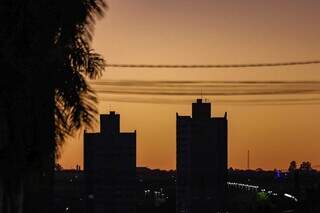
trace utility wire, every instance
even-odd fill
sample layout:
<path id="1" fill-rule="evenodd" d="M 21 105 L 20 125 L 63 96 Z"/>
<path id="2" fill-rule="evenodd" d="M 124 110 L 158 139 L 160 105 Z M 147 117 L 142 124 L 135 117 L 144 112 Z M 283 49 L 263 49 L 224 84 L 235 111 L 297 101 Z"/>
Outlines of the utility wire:
<path id="1" fill-rule="evenodd" d="M 314 60 L 312 61 L 300 61 L 288 62 L 268 63 L 261 63 L 241 64 L 195 64 L 191 65 L 181 64 L 171 64 L 173 65 L 167 64 L 106 64 L 107 67 L 124 68 L 233 68 L 264 67 L 269 67 L 288 66 L 303 65 L 316 64 L 320 64 L 320 60 Z"/>
<path id="2" fill-rule="evenodd" d="M 99 93 L 118 95 L 141 95 L 164 96 L 193 96 L 202 94 L 208 96 L 232 96 L 255 95 L 320 95 L 320 81 L 184 81 L 180 82 L 176 81 L 138 81 L 134 80 L 110 81 L 100 80 L 98 81 L 92 81 L 92 85 L 95 91 Z"/>

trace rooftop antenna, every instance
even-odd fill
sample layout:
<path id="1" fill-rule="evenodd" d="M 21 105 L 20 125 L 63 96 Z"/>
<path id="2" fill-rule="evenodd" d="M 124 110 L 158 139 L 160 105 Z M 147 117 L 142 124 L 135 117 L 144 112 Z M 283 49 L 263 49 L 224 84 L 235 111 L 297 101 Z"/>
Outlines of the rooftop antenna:
<path id="1" fill-rule="evenodd" d="M 200 92 L 201 96 L 200 95 L 202 101 L 203 97 L 203 92 L 201 87 L 201 94 Z M 203 102 L 206 102 L 206 99 L 204 99 Z"/>
<path id="2" fill-rule="evenodd" d="M 250 170 L 250 150 L 248 150 L 247 155 L 247 169 Z"/>

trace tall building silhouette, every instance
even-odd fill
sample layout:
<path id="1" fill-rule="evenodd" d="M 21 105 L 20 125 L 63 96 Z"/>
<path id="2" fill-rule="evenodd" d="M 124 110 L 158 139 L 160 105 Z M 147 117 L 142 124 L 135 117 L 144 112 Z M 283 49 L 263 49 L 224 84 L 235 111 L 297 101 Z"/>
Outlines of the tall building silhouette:
<path id="1" fill-rule="evenodd" d="M 176 115 L 176 135 L 177 149 L 176 162 L 177 174 L 176 203 L 177 213 L 205 213 L 223 211 L 226 203 L 227 175 L 227 113 L 222 117 L 211 117 L 211 103 L 203 103 L 202 99 L 197 99 L 197 103 L 192 103 L 192 117 L 188 116 L 182 116 Z"/>
<path id="2" fill-rule="evenodd" d="M 120 132 L 120 115 L 112 111 L 108 114 L 100 115 L 100 133 L 84 133 L 84 169 L 86 180 L 87 208 L 87 212 L 98 213 L 112 212 L 113 213 L 135 213 L 136 183 L 136 131 L 128 133 L 124 133 Z"/>

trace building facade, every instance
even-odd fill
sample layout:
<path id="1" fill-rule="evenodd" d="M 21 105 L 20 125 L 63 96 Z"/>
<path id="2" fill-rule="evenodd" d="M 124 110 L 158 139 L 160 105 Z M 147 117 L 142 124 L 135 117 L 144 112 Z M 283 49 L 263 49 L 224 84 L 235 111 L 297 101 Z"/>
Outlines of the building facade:
<path id="1" fill-rule="evenodd" d="M 136 131 L 127 133 L 120 132 L 120 115 L 112 111 L 108 114 L 100 115 L 100 133 L 84 133 L 84 169 L 86 181 L 87 207 L 87 212 L 94 213 L 103 213 L 107 212 L 114 213 L 134 213 L 136 204 Z"/>
<path id="2" fill-rule="evenodd" d="M 204 103 L 201 99 L 197 99 L 197 102 L 192 104 L 192 116 L 182 116 L 176 115 L 176 149 L 177 153 L 176 158 L 177 177 L 176 200 L 176 205 L 177 213 L 209 213 L 223 211 L 225 210 L 227 194 L 227 147 L 228 135 L 227 114 L 225 113 L 224 117 L 211 117 L 211 103 Z"/>

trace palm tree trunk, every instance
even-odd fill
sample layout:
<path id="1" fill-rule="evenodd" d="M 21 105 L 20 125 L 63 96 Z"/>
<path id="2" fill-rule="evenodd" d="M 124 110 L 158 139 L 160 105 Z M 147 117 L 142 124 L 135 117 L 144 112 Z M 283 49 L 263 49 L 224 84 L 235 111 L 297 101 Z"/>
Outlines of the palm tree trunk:
<path id="1" fill-rule="evenodd" d="M 17 177 L 13 178 L 9 176 L 6 178 L 2 176 L 1 178 L 0 191 L 1 189 L 0 196 L 0 212 L 7 213 L 22 213 L 23 207 L 23 203 L 22 205 L 23 199 L 23 190 L 22 179 L 21 177 Z"/>
<path id="2" fill-rule="evenodd" d="M 49 213 L 52 208 L 53 192 L 53 175 L 55 159 L 54 122 L 54 102 L 54 95 L 52 87 L 48 87 L 48 83 L 43 82 L 41 86 L 42 90 L 35 95 L 28 101 L 25 98 L 18 101 L 14 99 L 10 113 L 5 115 L 0 113 L 0 164 L 2 171 L 0 174 L 0 212 L 7 213 Z M 21 98 L 22 94 L 16 95 Z M 49 79 L 42 78 L 44 81 Z"/>

